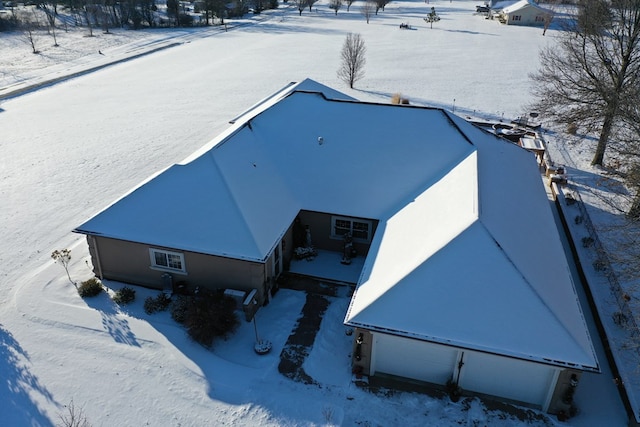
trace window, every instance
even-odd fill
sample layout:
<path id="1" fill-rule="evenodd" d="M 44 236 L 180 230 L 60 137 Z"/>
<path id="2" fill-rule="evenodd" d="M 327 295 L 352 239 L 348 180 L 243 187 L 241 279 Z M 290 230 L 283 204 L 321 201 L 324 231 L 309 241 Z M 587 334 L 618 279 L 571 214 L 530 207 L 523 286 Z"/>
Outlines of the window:
<path id="1" fill-rule="evenodd" d="M 535 17 L 535 22 L 543 22 L 545 21 L 543 16 L 539 16 L 539 15 Z"/>
<path id="2" fill-rule="evenodd" d="M 332 216 L 332 224 L 331 237 L 335 239 L 342 239 L 344 235 L 350 232 L 352 235 L 354 241 L 369 243 L 371 242 L 372 222 L 368 220 L 356 219 L 352 218 Z"/>
<path id="3" fill-rule="evenodd" d="M 150 249 L 151 267 L 152 268 L 171 271 L 186 272 L 185 267 L 184 259 L 184 255 L 180 253 L 171 252 L 157 249 Z"/>
<path id="4" fill-rule="evenodd" d="M 512 17 L 512 21 L 519 21 L 521 20 L 521 16 L 519 15 L 513 15 Z"/>

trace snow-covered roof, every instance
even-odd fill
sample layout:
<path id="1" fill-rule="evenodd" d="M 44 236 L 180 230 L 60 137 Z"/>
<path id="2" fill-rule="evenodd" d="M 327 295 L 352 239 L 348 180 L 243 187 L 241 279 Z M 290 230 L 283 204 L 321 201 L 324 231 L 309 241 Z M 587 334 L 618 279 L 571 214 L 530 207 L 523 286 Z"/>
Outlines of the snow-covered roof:
<path id="1" fill-rule="evenodd" d="M 478 129 L 457 116 L 440 109 L 359 102 L 312 81 L 305 81 L 259 103 L 235 121 L 234 126 L 187 162 L 167 169 L 76 229 L 77 232 L 214 255 L 264 262 L 301 209 L 380 220 L 345 322 L 350 325 L 542 362 L 597 370 L 598 365 L 584 321 L 549 204 L 532 153 Z"/>
<path id="2" fill-rule="evenodd" d="M 529 0 L 520 0 L 516 2 L 505 6 L 501 8 L 503 13 L 508 14 L 522 9 L 531 7 L 537 9 L 542 12 L 546 12 L 548 10 L 541 7 L 533 1 Z"/>
<path id="3" fill-rule="evenodd" d="M 376 255 L 368 258 L 345 321 L 349 325 L 426 340 L 558 365 L 573 365 L 586 370 L 598 370 L 598 364 L 580 307 L 546 194 L 542 186 L 537 166 L 530 153 L 484 132 L 451 115 L 451 119 L 473 143 L 475 151 L 449 171 L 438 183 L 428 188 L 410 204 L 380 224 L 370 251 Z"/>

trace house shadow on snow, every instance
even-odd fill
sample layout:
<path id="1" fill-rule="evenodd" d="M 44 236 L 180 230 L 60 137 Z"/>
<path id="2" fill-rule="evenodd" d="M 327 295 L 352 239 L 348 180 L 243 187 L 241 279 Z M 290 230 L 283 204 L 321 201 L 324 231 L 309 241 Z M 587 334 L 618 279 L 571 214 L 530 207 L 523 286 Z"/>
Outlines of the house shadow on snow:
<path id="1" fill-rule="evenodd" d="M 118 310 L 118 306 L 110 298 L 104 291 L 101 294 L 95 297 L 85 298 L 87 305 L 99 312 L 102 318 L 102 324 L 106 332 L 118 343 L 141 347 L 130 327 L 128 322 Z"/>
<path id="2" fill-rule="evenodd" d="M 39 380 L 36 376 L 31 373 L 26 365 L 30 357 L 15 339 L 12 334 L 0 325 L 0 399 L 2 410 L 2 425 L 13 426 L 43 426 L 52 424 L 49 419 L 31 395 L 35 392 L 50 402 L 55 402 L 53 396 Z"/>

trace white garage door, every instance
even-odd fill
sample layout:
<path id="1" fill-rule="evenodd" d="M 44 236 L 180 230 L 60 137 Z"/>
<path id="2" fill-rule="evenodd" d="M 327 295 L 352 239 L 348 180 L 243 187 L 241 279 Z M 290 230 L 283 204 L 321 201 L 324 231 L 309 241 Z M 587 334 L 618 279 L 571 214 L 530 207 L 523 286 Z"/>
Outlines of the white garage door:
<path id="1" fill-rule="evenodd" d="M 374 339 L 372 365 L 373 373 L 385 373 L 443 385 L 450 379 L 455 368 L 458 352 L 455 348 L 383 334 L 375 334 Z"/>
<path id="2" fill-rule="evenodd" d="M 511 399 L 536 405 L 544 408 L 549 390 L 553 381 L 556 369 L 550 366 L 503 357 L 481 353 L 465 351 L 463 358 L 464 365 L 461 372 L 459 384 L 463 389 Z"/>

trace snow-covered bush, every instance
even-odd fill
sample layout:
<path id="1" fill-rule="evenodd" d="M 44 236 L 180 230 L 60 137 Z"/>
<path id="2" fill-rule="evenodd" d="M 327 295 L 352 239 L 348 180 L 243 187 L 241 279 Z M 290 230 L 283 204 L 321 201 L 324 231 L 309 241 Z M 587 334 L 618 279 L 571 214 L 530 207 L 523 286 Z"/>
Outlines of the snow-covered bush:
<path id="1" fill-rule="evenodd" d="M 188 296 L 184 295 L 180 295 L 171 302 L 170 311 L 172 319 L 178 323 L 184 324 L 188 308 L 193 304 L 195 298 Z"/>
<path id="2" fill-rule="evenodd" d="M 116 303 L 120 305 L 125 305 L 133 301 L 134 301 L 136 292 L 135 290 L 126 286 L 116 291 L 112 299 Z"/>
<path id="3" fill-rule="evenodd" d="M 158 312 L 167 310 L 171 301 L 170 297 L 163 293 L 161 293 L 156 297 L 146 297 L 144 304 L 144 311 L 148 314 L 152 314 Z"/>
<path id="4" fill-rule="evenodd" d="M 237 329 L 239 322 L 238 317 L 235 311 L 236 305 L 234 300 L 220 292 L 213 293 L 203 292 L 194 298 L 193 302 L 187 309 L 184 323 L 187 329 L 189 336 L 197 342 L 207 347 L 211 346 L 215 338 L 220 337 L 226 338 Z"/>
<path id="5" fill-rule="evenodd" d="M 94 277 L 82 282 L 80 286 L 78 287 L 78 291 L 79 295 L 83 298 L 96 296 L 103 291 L 103 287 L 101 282 L 96 278 Z"/>

